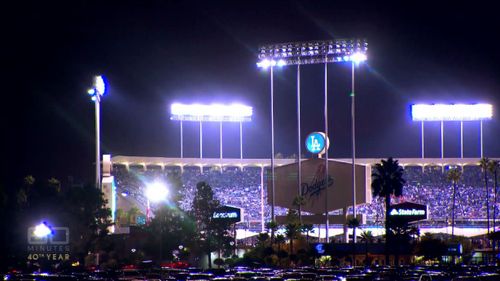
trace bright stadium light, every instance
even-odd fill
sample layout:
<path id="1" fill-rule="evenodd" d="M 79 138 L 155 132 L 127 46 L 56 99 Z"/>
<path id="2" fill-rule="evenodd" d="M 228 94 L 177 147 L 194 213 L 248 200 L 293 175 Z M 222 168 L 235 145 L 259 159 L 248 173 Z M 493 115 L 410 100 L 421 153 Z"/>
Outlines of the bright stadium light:
<path id="1" fill-rule="evenodd" d="M 250 121 L 253 113 L 252 107 L 239 104 L 224 105 L 220 104 L 212 104 L 210 105 L 194 104 L 189 105 L 185 104 L 175 103 L 171 105 L 171 120 L 206 122 L 245 122 Z"/>
<path id="2" fill-rule="evenodd" d="M 101 167 L 100 160 L 100 107 L 101 97 L 105 94 L 106 90 L 106 85 L 104 77 L 100 75 L 94 77 L 93 87 L 86 91 L 91 98 L 91 99 L 95 104 L 95 112 L 96 134 L 96 181 L 95 183 L 97 188 L 101 188 L 100 171 L 100 165 Z"/>
<path id="3" fill-rule="evenodd" d="M 493 108 L 491 104 L 416 104 L 411 107 L 413 121 L 473 121 L 490 120 L 493 116 Z"/>
<path id="4" fill-rule="evenodd" d="M 146 192 L 146 196 L 149 201 L 153 202 L 157 202 L 166 200 L 169 193 L 169 192 L 165 184 L 159 181 L 155 181 L 147 186 Z"/>
<path id="5" fill-rule="evenodd" d="M 266 45 L 260 47 L 258 56 L 259 60 L 257 66 L 264 69 L 274 65 L 283 66 L 287 65 L 310 64 L 337 62 L 350 61 L 362 58 L 361 55 L 366 55 L 368 43 L 363 39 L 336 39 L 334 40 L 326 40 L 302 42 L 291 42 Z M 354 53 L 359 55 L 353 57 Z"/>
<path id="6" fill-rule="evenodd" d="M 493 116 L 493 106 L 490 104 L 415 104 L 411 106 L 412 121 L 421 121 L 421 157 L 425 158 L 424 124 L 427 120 L 433 122 L 438 121 L 441 123 L 440 131 L 441 135 L 441 158 L 444 158 L 444 122 L 452 121 L 456 121 L 460 122 L 460 157 L 464 158 L 464 142 L 463 121 L 479 121 L 480 125 L 480 156 L 483 157 L 483 120 L 491 120 Z"/>
<path id="7" fill-rule="evenodd" d="M 101 96 L 105 94 L 105 92 L 106 88 L 103 76 L 99 75 L 100 76 L 96 76 L 94 82 L 94 86 L 97 93 L 97 94 L 101 95 Z"/>
<path id="8" fill-rule="evenodd" d="M 41 238 L 42 238 L 46 237 L 52 233 L 52 230 L 47 226 L 45 222 L 43 222 L 36 226 L 34 231 L 33 233 L 36 237 Z"/>
<path id="9" fill-rule="evenodd" d="M 356 64 L 358 64 L 362 62 L 367 60 L 367 55 L 363 53 L 357 52 L 355 54 L 351 55 L 350 60 Z"/>

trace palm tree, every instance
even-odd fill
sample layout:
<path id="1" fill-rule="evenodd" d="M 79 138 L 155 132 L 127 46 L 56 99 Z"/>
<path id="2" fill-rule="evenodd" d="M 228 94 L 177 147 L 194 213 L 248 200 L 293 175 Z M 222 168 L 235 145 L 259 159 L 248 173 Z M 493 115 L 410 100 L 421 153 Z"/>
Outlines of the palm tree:
<path id="1" fill-rule="evenodd" d="M 356 234 L 355 229 L 360 226 L 360 221 L 356 218 L 352 218 L 348 220 L 347 225 L 348 227 L 353 229 L 353 231 L 352 238 L 353 236 L 352 243 L 352 265 L 355 266 L 356 266 L 355 252 L 355 242 Z"/>
<path id="2" fill-rule="evenodd" d="M 489 159 L 485 157 L 483 157 L 482 159 L 481 157 L 479 164 L 482 169 L 484 177 L 484 180 L 486 192 L 486 201 L 487 221 L 487 232 L 489 235 L 490 231 L 490 219 L 489 200 L 489 195 L 488 182 L 487 171 L 488 167 Z"/>
<path id="3" fill-rule="evenodd" d="M 275 241 L 278 246 L 278 253 L 281 249 L 281 245 L 285 243 L 286 241 L 286 239 L 284 235 L 280 234 L 278 234 L 277 236 L 276 234 L 276 238 Z"/>
<path id="4" fill-rule="evenodd" d="M 360 226 L 360 221 L 356 218 L 352 218 L 348 220 L 347 225 L 348 227 L 353 229 L 353 240 L 352 240 L 354 243 L 355 232 L 354 228 L 355 229 Z"/>
<path id="5" fill-rule="evenodd" d="M 360 236 L 361 240 L 361 242 L 364 242 L 365 244 L 365 262 L 367 263 L 368 261 L 368 244 L 372 244 L 375 240 L 375 238 L 372 233 L 372 231 L 363 231 Z M 369 264 L 365 264 L 367 265 Z"/>
<path id="6" fill-rule="evenodd" d="M 314 233 L 314 225 L 312 224 L 303 224 L 301 230 L 301 231 L 306 233 L 306 243 L 309 244 L 309 233 Z"/>
<path id="7" fill-rule="evenodd" d="M 281 250 L 281 245 L 283 245 L 286 241 L 286 239 L 284 235 L 280 234 L 279 233 L 276 237 L 275 241 L 278 246 L 277 257 L 278 255 L 278 263 L 279 267 L 281 264 L 281 260 L 288 255 L 286 252 Z"/>
<path id="8" fill-rule="evenodd" d="M 286 237 L 290 240 L 290 255 L 292 255 L 294 250 L 293 245 L 293 241 L 298 235 L 299 234 L 302 227 L 298 219 L 298 216 L 295 210 L 289 209 L 286 219 L 287 223 L 285 226 L 285 233 Z"/>
<path id="9" fill-rule="evenodd" d="M 372 175 L 372 182 L 371 186 L 374 197 L 384 197 L 386 210 L 385 220 L 386 238 L 386 264 L 389 264 L 389 253 L 388 240 L 390 239 L 389 218 L 389 212 L 391 201 L 391 195 L 400 196 L 403 194 L 403 186 L 405 182 L 403 175 L 404 171 L 397 161 L 391 157 L 386 160 L 381 160 L 381 163 L 377 163 L 374 168 Z"/>
<path id="10" fill-rule="evenodd" d="M 278 225 L 276 221 L 270 221 L 266 223 L 266 227 L 271 233 L 271 247 L 272 247 L 274 243 L 275 233 L 278 227 Z"/>
<path id="11" fill-rule="evenodd" d="M 500 167 L 500 161 L 496 160 L 490 160 L 488 164 L 488 168 L 489 172 L 493 175 L 494 179 L 494 199 L 493 218 L 493 232 L 497 231 L 496 230 L 496 216 L 497 192 L 497 172 Z"/>
<path id="12" fill-rule="evenodd" d="M 301 195 L 297 195 L 294 199 L 293 201 L 293 205 L 297 207 L 298 214 L 300 223 L 302 223 L 302 216 L 301 214 L 302 206 L 306 205 L 306 201 L 305 197 Z"/>
<path id="13" fill-rule="evenodd" d="M 135 224 L 136 222 L 136 218 L 140 211 L 137 207 L 133 206 L 135 207 L 131 207 L 127 212 L 127 216 L 129 224 Z"/>
<path id="14" fill-rule="evenodd" d="M 462 173 L 459 169 L 455 168 L 448 170 L 447 177 L 447 179 L 452 182 L 453 186 L 452 199 L 452 238 L 454 238 L 455 218 L 456 194 L 457 184 L 461 177 Z"/>
<path id="15" fill-rule="evenodd" d="M 257 236 L 257 240 L 259 244 L 260 245 L 265 246 L 266 241 L 269 239 L 269 235 L 266 233 L 259 233 Z"/>
<path id="16" fill-rule="evenodd" d="M 123 218 L 126 217 L 126 214 L 124 210 L 120 208 L 117 208 L 115 212 L 115 224 L 119 226 L 121 226 L 122 221 L 123 223 Z"/>

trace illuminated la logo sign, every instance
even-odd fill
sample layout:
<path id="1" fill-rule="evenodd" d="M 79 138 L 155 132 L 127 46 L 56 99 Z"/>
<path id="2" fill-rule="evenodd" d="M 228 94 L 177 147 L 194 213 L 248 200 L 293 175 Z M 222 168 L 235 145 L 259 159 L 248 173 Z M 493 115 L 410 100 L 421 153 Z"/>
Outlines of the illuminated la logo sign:
<path id="1" fill-rule="evenodd" d="M 320 132 L 314 132 L 310 134 L 309 134 L 307 138 L 306 139 L 306 147 L 308 151 L 314 154 L 323 154 L 328 147 L 329 143 L 329 142 L 324 133 Z"/>

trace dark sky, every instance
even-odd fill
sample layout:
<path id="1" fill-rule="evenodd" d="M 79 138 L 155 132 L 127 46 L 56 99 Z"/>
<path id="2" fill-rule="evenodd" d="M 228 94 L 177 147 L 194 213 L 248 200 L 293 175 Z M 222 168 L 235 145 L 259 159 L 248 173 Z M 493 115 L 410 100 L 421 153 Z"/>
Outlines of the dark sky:
<path id="1" fill-rule="evenodd" d="M 11 1 L 16 3 L 2 4 L 1 15 L 2 37 L 2 132 L 3 140 L 2 181 L 16 180 L 29 173 L 42 178 L 72 176 L 81 181 L 92 181 L 94 154 L 94 106 L 85 93 L 96 73 L 107 76 L 109 90 L 101 105 L 102 151 L 114 155 L 129 155 L 179 157 L 179 124 L 169 120 L 169 105 L 173 102 L 241 102 L 254 107 L 254 120 L 244 126 L 244 157 L 261 158 L 270 157 L 270 111 L 269 74 L 256 68 L 256 55 L 259 44 L 339 38 L 362 37 L 369 41 L 369 62 L 357 69 L 357 136 L 359 157 L 420 157 L 420 126 L 410 121 L 409 105 L 418 102 L 471 103 L 492 102 L 496 111 L 500 107 L 499 56 L 498 48 L 500 27 L 495 7 L 480 1 L 463 5 L 458 1 L 430 1 L 398 1 L 393 3 L 378 1 L 204 1 L 89 1 L 74 0 L 70 1 Z M 350 121 L 349 108 L 350 66 L 346 64 L 329 65 L 330 132 L 332 157 L 350 157 Z M 275 71 L 276 151 L 288 155 L 296 153 L 296 86 L 295 66 Z M 323 65 L 303 66 L 302 77 L 302 134 L 323 129 Z M 485 156 L 500 156 L 500 147 L 497 140 L 500 125 L 497 117 L 485 124 Z M 450 123 L 445 126 L 445 157 L 459 157 L 459 124 Z M 204 133 L 204 157 L 218 157 L 218 125 L 206 124 Z M 465 153 L 467 157 L 479 157 L 478 123 L 466 123 Z M 229 157 L 238 157 L 238 126 L 230 124 L 224 127 L 224 153 Z M 198 157 L 198 134 L 196 124 L 185 124 L 185 156 Z M 426 131 L 427 155 L 439 157 L 439 124 L 429 124 Z"/>

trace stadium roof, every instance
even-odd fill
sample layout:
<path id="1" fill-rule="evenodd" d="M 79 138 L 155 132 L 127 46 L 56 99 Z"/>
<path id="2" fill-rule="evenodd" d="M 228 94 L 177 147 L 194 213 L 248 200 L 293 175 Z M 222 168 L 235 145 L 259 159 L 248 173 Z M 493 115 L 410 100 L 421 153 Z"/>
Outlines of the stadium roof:
<path id="1" fill-rule="evenodd" d="M 215 158 L 178 158 L 156 157 L 134 156 L 115 156 L 110 159 L 113 164 L 129 165 L 150 166 L 214 166 L 237 167 L 268 167 L 272 164 L 270 159 L 250 159 L 228 158 L 223 159 Z M 402 166 L 455 166 L 478 165 L 480 160 L 479 158 L 396 158 Z M 356 164 L 367 165 L 373 165 L 380 162 L 381 158 L 360 158 L 356 159 Z M 275 165 L 280 166 L 295 163 L 297 159 L 275 159 Z M 337 161 L 351 163 L 352 159 L 342 158 L 331 158 L 330 161 Z"/>

